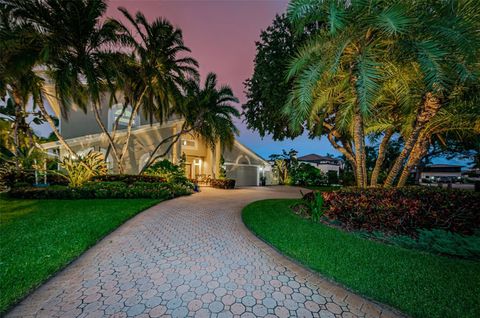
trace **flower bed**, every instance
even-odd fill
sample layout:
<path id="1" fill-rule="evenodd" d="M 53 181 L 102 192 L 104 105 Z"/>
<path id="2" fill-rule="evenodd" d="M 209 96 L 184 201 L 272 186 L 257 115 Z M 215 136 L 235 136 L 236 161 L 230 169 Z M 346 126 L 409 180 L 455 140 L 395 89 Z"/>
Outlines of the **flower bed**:
<path id="1" fill-rule="evenodd" d="M 398 189 L 381 189 L 377 188 L 365 189 L 348 188 L 333 192 L 323 193 L 324 203 L 324 215 L 330 219 L 341 222 L 347 229 L 373 231 L 377 230 L 387 233 L 417 236 L 417 229 L 439 229 L 465 235 L 473 235 L 480 227 L 480 213 L 478 213 L 478 204 L 480 200 L 480 193 L 471 192 L 460 190 L 446 190 L 422 187 L 409 187 Z"/>

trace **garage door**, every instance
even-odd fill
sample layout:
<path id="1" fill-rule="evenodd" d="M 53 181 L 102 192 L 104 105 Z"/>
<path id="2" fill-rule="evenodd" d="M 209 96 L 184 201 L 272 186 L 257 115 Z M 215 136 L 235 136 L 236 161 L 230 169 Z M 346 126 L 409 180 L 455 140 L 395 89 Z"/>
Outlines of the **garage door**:
<path id="1" fill-rule="evenodd" d="M 227 166 L 227 178 L 231 178 L 236 180 L 236 186 L 240 187 L 245 186 L 257 186 L 257 166 L 232 166 Z"/>

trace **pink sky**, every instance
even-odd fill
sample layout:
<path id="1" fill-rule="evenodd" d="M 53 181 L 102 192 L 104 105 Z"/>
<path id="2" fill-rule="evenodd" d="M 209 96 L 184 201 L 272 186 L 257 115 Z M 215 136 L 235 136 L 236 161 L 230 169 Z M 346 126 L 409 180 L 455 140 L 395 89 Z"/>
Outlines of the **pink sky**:
<path id="1" fill-rule="evenodd" d="M 107 15 L 111 17 L 120 18 L 120 14 L 117 9 L 120 5 L 126 8 L 132 13 L 141 10 L 150 21 L 157 17 L 164 17 L 177 27 L 182 29 L 186 46 L 192 50 L 192 56 L 200 63 L 200 73 L 203 79 L 208 72 L 215 72 L 218 76 L 219 83 L 229 85 L 243 104 L 245 100 L 243 81 L 253 74 L 253 60 L 255 56 L 255 43 L 259 38 L 261 30 L 266 28 L 272 21 L 277 13 L 284 13 L 288 4 L 288 0 L 132 0 L 110 0 Z M 247 130 L 244 124 L 239 122 L 237 126 L 241 129 L 240 141 L 265 157 L 273 153 L 279 153 L 283 148 L 288 149 L 293 148 L 297 149 L 303 154 L 315 152 L 319 153 L 334 152 L 328 143 L 308 140 L 305 136 L 298 138 L 294 141 L 274 142 L 267 137 L 262 140 L 257 134 Z"/>

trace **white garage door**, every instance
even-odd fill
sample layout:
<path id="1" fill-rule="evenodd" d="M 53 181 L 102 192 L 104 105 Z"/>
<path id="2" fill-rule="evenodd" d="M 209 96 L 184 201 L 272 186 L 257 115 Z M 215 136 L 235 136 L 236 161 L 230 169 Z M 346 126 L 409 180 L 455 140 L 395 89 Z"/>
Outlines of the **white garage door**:
<path id="1" fill-rule="evenodd" d="M 258 174 L 256 166 L 238 166 L 232 165 L 234 166 L 228 166 L 227 171 L 227 178 L 231 178 L 236 180 L 236 187 L 249 186 L 257 186 L 257 176 Z"/>

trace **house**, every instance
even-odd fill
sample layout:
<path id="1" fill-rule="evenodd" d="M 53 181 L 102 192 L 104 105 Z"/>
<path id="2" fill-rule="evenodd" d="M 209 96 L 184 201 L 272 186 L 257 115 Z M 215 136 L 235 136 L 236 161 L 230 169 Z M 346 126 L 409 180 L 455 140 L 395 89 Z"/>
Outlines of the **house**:
<path id="1" fill-rule="evenodd" d="M 311 154 L 303 156 L 297 158 L 299 163 L 306 163 L 311 165 L 320 170 L 324 173 L 328 173 L 330 171 L 335 171 L 339 176 L 340 169 L 344 168 L 343 167 L 343 160 L 331 157 L 314 154 Z"/>
<path id="2" fill-rule="evenodd" d="M 454 182 L 460 180 L 462 176 L 462 166 L 457 165 L 443 164 L 431 164 L 433 165 L 428 165 L 424 167 L 420 170 L 420 181 L 423 182 L 429 182 L 427 183 L 442 181 L 440 182 L 445 182 L 449 181 Z"/>
<path id="3" fill-rule="evenodd" d="M 213 150 L 202 140 L 194 135 L 183 135 L 169 150 L 168 147 L 169 143 L 162 145 L 156 154 L 167 153 L 164 157 L 174 163 L 178 163 L 183 154 L 186 159 L 186 176 L 193 179 L 207 177 L 215 178 L 219 176 L 221 156 L 223 156 L 224 162 L 223 167 L 226 171 L 226 177 L 236 179 L 236 186 L 259 186 L 262 175 L 267 177 L 267 184 L 271 178 L 271 173 L 268 168 L 268 163 L 260 156 L 236 140 L 231 149 L 223 149 L 218 143 Z M 106 155 L 109 144 L 106 135 L 102 133 L 96 120 L 93 110 L 84 112 L 74 105 L 68 115 L 68 119 L 61 116 L 58 102 L 51 93 L 47 98 L 50 105 L 57 117 L 60 118 L 59 127 L 60 132 L 67 142 L 78 155 L 83 155 L 92 150 L 101 152 Z M 137 115 L 134 122 L 126 156 L 124 161 L 125 173 L 136 174 L 140 172 L 148 160 L 152 152 L 160 141 L 180 131 L 183 123 L 183 118 L 172 117 L 163 123 L 153 122 L 141 115 Z M 105 107 L 101 110 L 101 120 L 107 129 L 112 130 L 117 119 L 119 123 L 115 139 L 119 140 L 127 134 L 126 128 L 131 113 L 131 107 L 122 113 L 123 106 L 120 102 L 109 108 Z M 49 142 L 41 146 L 51 154 L 60 157 L 67 155 L 59 142 Z M 111 155 L 106 156 L 109 169 L 116 170 L 115 163 Z M 105 106 L 108 102 L 105 96 Z"/>

